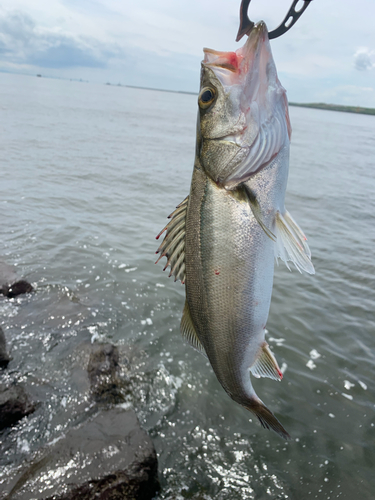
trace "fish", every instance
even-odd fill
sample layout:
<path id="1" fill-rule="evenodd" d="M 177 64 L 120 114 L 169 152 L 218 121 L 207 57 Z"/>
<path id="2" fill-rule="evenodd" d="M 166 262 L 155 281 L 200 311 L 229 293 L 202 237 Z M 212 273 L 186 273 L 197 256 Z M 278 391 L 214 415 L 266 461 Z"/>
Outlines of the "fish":
<path id="1" fill-rule="evenodd" d="M 244 45 L 235 52 L 226 52 L 204 49 L 198 104 L 196 151 L 190 193 L 169 216 L 170 220 L 157 237 L 166 234 L 156 253 L 160 253 L 158 261 L 165 255 L 171 276 L 185 284 L 186 298 L 180 326 L 182 335 L 193 347 L 207 357 L 219 382 L 230 397 L 256 416 L 264 428 L 271 429 L 285 439 L 291 438 L 281 423 L 257 395 L 253 387 L 250 372 L 255 378 L 266 377 L 279 381 L 284 377 L 265 337 L 272 292 L 275 261 L 292 262 L 299 272 L 315 273 L 306 236 L 285 208 L 285 195 L 288 176 L 291 129 L 286 92 L 279 81 L 269 42 L 266 24 L 262 20 L 251 31 Z"/>

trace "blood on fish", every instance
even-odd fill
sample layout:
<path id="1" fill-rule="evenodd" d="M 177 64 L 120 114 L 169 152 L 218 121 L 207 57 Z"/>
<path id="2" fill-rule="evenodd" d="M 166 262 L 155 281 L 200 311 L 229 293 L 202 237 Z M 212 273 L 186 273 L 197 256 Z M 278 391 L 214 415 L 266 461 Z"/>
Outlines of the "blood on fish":
<path id="1" fill-rule="evenodd" d="M 220 273 L 220 271 L 218 270 L 213 271 L 215 272 L 215 275 L 219 275 Z"/>
<path id="2" fill-rule="evenodd" d="M 211 60 L 211 64 L 222 68 L 227 69 L 233 72 L 241 72 L 240 63 L 243 58 L 239 56 L 234 52 L 218 52 L 209 50 L 205 50 L 206 54 L 212 54 L 217 55 L 215 59 Z"/>
<path id="3" fill-rule="evenodd" d="M 228 62 L 234 66 L 238 67 L 238 62 L 236 53 L 234 52 L 228 52 Z"/>
<path id="4" fill-rule="evenodd" d="M 238 70 L 239 66 L 238 58 L 236 53 L 234 52 L 228 52 L 227 54 L 226 52 L 227 60 L 227 64 L 233 67 L 233 70 Z"/>

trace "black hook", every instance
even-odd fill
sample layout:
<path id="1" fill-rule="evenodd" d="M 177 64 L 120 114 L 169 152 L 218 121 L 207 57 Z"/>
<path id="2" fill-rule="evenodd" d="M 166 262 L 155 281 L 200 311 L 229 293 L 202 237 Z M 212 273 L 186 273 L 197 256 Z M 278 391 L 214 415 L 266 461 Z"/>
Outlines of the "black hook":
<path id="1" fill-rule="evenodd" d="M 282 35 L 288 31 L 296 22 L 308 6 L 312 0 L 303 0 L 304 4 L 300 10 L 296 11 L 295 7 L 300 0 L 294 0 L 289 10 L 282 23 L 274 30 L 268 33 L 269 39 L 273 39 L 278 37 Z M 240 8 L 240 25 L 237 36 L 236 41 L 238 42 L 245 34 L 249 35 L 254 26 L 254 22 L 250 21 L 247 11 L 251 0 L 242 0 Z"/>

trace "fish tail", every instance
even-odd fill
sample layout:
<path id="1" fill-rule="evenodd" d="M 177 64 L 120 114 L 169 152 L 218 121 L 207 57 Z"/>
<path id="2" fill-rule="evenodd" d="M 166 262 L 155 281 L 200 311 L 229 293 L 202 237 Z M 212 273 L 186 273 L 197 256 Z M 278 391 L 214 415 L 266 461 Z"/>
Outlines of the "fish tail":
<path id="1" fill-rule="evenodd" d="M 287 440 L 292 438 L 279 421 L 274 415 L 264 404 L 260 399 L 253 398 L 251 404 L 247 404 L 246 408 L 257 416 L 262 426 L 267 429 L 271 429 L 281 436 L 283 438 Z"/>

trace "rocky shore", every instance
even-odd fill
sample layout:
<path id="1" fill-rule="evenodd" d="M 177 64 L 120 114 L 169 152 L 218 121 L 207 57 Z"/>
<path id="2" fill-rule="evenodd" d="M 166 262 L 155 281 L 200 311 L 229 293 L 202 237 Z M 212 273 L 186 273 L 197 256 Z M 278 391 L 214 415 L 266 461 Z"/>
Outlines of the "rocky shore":
<path id="1" fill-rule="evenodd" d="M 107 343 L 90 344 L 86 372 L 89 388 L 89 400 L 79 421 L 60 436 L 30 455 L 14 472 L 0 484 L 0 499 L 29 500 L 33 499 L 56 500 L 118 500 L 123 499 L 146 500 L 154 498 L 159 489 L 157 456 L 151 438 L 141 426 L 133 408 L 124 398 L 132 390 L 127 381 L 120 376 L 120 365 L 130 365 L 127 359 L 121 360 L 117 346 Z M 4 332 L 0 326 L 0 435 L 8 429 L 17 432 L 17 426 L 37 410 L 40 403 L 30 396 L 12 371 L 12 363 Z M 12 268 L 0 262 L 0 291 L 4 297 L 0 300 L 9 300 L 21 294 L 34 292 L 33 286 L 25 280 L 17 280 Z"/>

